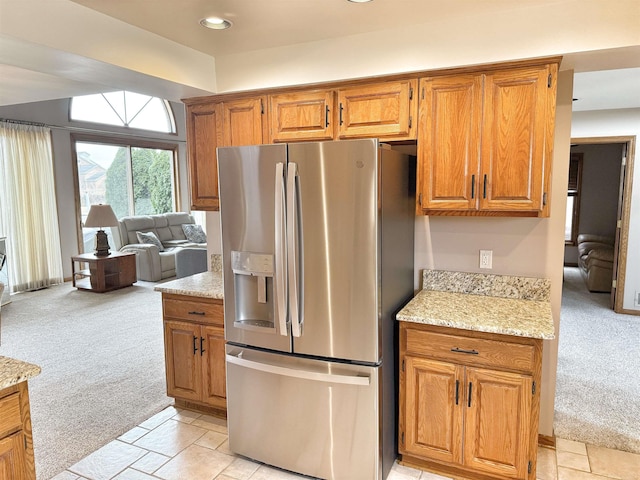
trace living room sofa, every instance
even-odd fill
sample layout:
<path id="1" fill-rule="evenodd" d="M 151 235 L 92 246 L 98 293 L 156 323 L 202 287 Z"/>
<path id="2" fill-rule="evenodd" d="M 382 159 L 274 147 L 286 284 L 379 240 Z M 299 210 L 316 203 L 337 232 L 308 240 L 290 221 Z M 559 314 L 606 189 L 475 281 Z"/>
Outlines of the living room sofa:
<path id="1" fill-rule="evenodd" d="M 613 238 L 599 235 L 589 234 L 579 234 L 577 238 L 578 254 L 578 264 L 589 291 L 596 292 L 610 292 L 612 287 L 614 247 L 614 242 Z"/>
<path id="2" fill-rule="evenodd" d="M 206 242 L 199 242 L 189 241 L 182 225 L 195 225 L 195 221 L 192 215 L 180 212 L 154 215 L 122 217 L 119 221 L 120 246 L 119 250 L 123 252 L 132 252 L 136 253 L 137 280 L 156 282 L 176 275 L 176 254 L 182 250 L 191 249 L 206 250 Z M 203 259 L 203 272 L 207 269 L 206 254 L 194 256 Z M 183 257 L 193 263 L 194 255 L 183 255 Z M 153 244 L 153 235 L 159 240 L 159 244 Z"/>

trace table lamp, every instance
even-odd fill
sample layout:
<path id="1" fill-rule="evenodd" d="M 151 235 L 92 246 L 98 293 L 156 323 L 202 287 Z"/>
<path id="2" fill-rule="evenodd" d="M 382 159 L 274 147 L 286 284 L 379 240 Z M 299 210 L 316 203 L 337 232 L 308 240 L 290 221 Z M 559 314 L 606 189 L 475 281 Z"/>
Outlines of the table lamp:
<path id="1" fill-rule="evenodd" d="M 118 226 L 118 221 L 110 205 L 99 204 L 97 205 L 91 205 L 87 218 L 84 224 L 85 227 L 92 228 L 98 228 L 96 235 L 96 246 L 95 255 L 100 257 L 109 255 L 109 245 L 107 235 L 103 228 L 104 227 L 113 227 Z"/>

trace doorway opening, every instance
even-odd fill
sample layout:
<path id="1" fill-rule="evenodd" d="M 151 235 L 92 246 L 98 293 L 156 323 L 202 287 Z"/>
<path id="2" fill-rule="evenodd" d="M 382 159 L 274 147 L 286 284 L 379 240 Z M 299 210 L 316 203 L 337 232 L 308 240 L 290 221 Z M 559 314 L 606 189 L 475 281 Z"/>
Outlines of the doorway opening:
<path id="1" fill-rule="evenodd" d="M 636 418 L 640 410 L 640 385 L 624 378 L 624 372 L 640 368 L 640 345 L 628 340 L 640 336 L 640 318 L 632 315 L 640 312 L 623 308 L 625 276 L 627 269 L 627 254 L 631 212 L 631 198 L 635 137 L 604 137 L 600 138 L 572 138 L 572 158 L 568 194 L 580 211 L 568 205 L 565 238 L 565 262 L 561 309 L 561 335 L 559 340 L 554 420 L 554 434 L 559 437 L 599 446 L 640 453 L 640 432 L 629 419 Z M 581 233 L 592 234 L 594 243 L 607 238 L 611 251 L 609 291 L 590 291 L 583 266 L 579 266 L 578 247 L 571 239 L 578 239 Z M 573 215 L 578 217 L 576 232 L 571 229 L 576 225 Z M 582 157 L 582 170 L 576 168 Z M 602 262 L 596 267 L 603 269 Z"/>
<path id="2" fill-rule="evenodd" d="M 617 313 L 637 313 L 623 310 L 623 303 L 631 201 L 630 197 L 634 155 L 635 137 L 597 137 L 593 138 L 573 138 L 571 142 L 571 154 L 565 236 L 564 266 L 579 268 L 590 292 L 610 293 L 610 306 Z"/>

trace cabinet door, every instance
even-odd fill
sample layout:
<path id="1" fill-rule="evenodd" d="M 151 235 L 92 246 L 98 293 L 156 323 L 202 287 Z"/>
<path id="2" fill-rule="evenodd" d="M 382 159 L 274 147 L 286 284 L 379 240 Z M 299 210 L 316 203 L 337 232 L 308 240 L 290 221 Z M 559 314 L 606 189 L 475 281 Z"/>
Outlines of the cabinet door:
<path id="1" fill-rule="evenodd" d="M 192 210 L 219 210 L 217 163 L 216 147 L 223 145 L 223 130 L 222 107 L 220 103 L 206 103 L 208 104 L 188 105 L 186 111 L 187 140 Z"/>
<path id="2" fill-rule="evenodd" d="M 480 131 L 482 116 L 482 91 L 483 79 L 482 75 L 462 75 L 458 76 L 426 78 L 420 81 L 420 107 L 418 133 L 418 147 L 419 209 L 475 210 L 477 206 L 477 186 L 479 170 L 480 146 Z"/>
<path id="3" fill-rule="evenodd" d="M 263 143 L 266 137 L 263 133 L 267 122 L 263 122 L 266 97 L 258 97 L 256 98 L 245 99 L 223 102 L 223 141 L 222 146 L 235 146 L 258 145 Z"/>
<path id="4" fill-rule="evenodd" d="M 338 134 L 339 139 L 369 137 L 378 137 L 382 139 L 416 139 L 415 119 L 417 111 L 417 103 L 414 93 L 417 81 L 413 79 L 402 81 L 393 81 L 338 90 L 338 115 L 339 119 Z"/>
<path id="5" fill-rule="evenodd" d="M 28 478 L 25 470 L 25 455 L 24 436 L 21 431 L 0 440 L 0 479 L 25 480 Z"/>
<path id="6" fill-rule="evenodd" d="M 274 143 L 281 142 L 307 140 L 320 141 L 333 139 L 333 117 L 334 93 L 331 89 L 318 91 L 273 95 L 269 97 L 270 140 Z"/>
<path id="7" fill-rule="evenodd" d="M 404 417 L 405 435 L 403 449 L 403 441 L 401 432 L 400 447 L 401 452 L 439 461 L 460 463 L 462 459 L 462 443 L 463 385 L 463 367 L 448 363 L 407 356 L 405 362 L 404 382 L 405 388 L 404 405 L 399 406 Z"/>
<path id="8" fill-rule="evenodd" d="M 226 407 L 226 393 L 225 348 L 224 329 L 220 327 L 208 326 L 202 326 L 201 331 L 203 354 L 203 401 L 214 406 Z"/>
<path id="9" fill-rule="evenodd" d="M 548 67 L 499 71 L 485 75 L 484 117 L 482 139 L 481 188 L 480 209 L 498 211 L 502 210 L 515 211 L 541 211 L 543 206 L 543 173 L 545 158 L 545 135 L 548 118 L 547 105 L 547 97 L 551 92 Z"/>
<path id="10" fill-rule="evenodd" d="M 167 385 L 167 394 L 172 397 L 179 397 L 184 399 L 200 401 L 202 394 L 202 385 L 200 343 L 200 326 L 184 322 L 164 321 L 165 354 Z"/>
<path id="11" fill-rule="evenodd" d="M 526 479 L 530 436 L 532 393 L 532 376 L 467 367 L 466 372 L 466 388 L 467 402 L 465 417 L 464 465 L 478 471 L 513 478 Z"/>

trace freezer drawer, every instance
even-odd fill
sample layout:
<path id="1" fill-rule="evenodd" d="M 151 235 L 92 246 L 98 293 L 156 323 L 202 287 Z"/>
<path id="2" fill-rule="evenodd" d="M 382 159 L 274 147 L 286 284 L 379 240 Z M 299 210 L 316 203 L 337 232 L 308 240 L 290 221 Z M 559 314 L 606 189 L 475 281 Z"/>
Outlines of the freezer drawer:
<path id="1" fill-rule="evenodd" d="M 238 454 L 285 469 L 323 479 L 381 480 L 379 386 L 380 367 L 357 366 L 301 358 L 226 345 L 227 374 L 227 413 L 230 449 Z"/>

